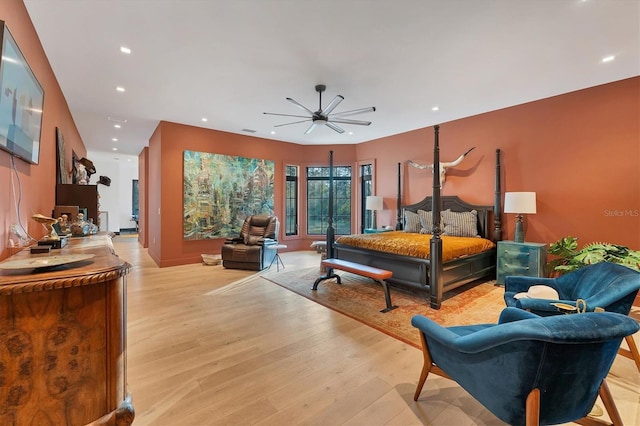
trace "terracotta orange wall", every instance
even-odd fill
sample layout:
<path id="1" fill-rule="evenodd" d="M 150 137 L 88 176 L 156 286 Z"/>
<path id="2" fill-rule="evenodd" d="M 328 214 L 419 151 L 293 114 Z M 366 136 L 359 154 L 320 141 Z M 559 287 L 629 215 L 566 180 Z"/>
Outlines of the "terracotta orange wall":
<path id="1" fill-rule="evenodd" d="M 494 192 L 494 152 L 498 147 L 502 153 L 502 191 L 534 191 L 537 195 L 537 214 L 526 216 L 526 241 L 549 243 L 567 235 L 578 237 L 581 244 L 597 241 L 605 241 L 640 249 L 640 76 L 620 81 L 446 123 L 440 125 L 440 152 L 442 161 L 452 161 L 471 147 L 476 147 L 459 166 L 448 170 L 443 191 L 445 195 L 457 195 L 473 203 L 493 205 Z M 404 203 L 413 203 L 432 193 L 432 172 L 415 168 L 406 163 L 409 159 L 425 165 L 432 162 L 433 127 L 360 144 L 357 148 L 357 158 L 377 158 L 377 194 L 384 197 L 386 210 L 378 214 L 378 224 L 395 223 L 396 171 L 398 162 L 402 163 Z M 503 239 L 513 239 L 515 214 L 503 214 Z"/>
<path id="2" fill-rule="evenodd" d="M 159 266 L 169 266 L 188 263 L 201 262 L 201 253 L 219 253 L 224 239 L 189 241 L 183 241 L 183 151 L 188 150 L 271 160 L 275 161 L 275 181 L 274 186 L 275 200 L 275 213 L 279 218 L 283 218 L 284 205 L 283 200 L 285 177 L 284 172 L 286 164 L 300 165 L 302 172 L 307 165 L 328 165 L 329 150 L 334 150 L 334 165 L 347 164 L 351 165 L 355 160 L 355 145 L 331 146 L 306 146 L 211 130 L 167 122 L 161 122 L 149 142 L 148 182 L 149 206 L 148 217 L 145 225 L 148 229 L 149 254 Z M 312 238 L 282 237 L 279 238 L 287 244 L 289 250 L 308 249 Z M 306 216 L 304 201 L 301 205 L 300 217 L 302 221 Z M 306 193 L 303 186 L 299 193 Z M 307 228 L 302 222 L 300 228 Z"/>
<path id="3" fill-rule="evenodd" d="M 30 219 L 31 215 L 38 213 L 50 215 L 55 205 L 56 165 L 56 147 L 55 130 L 57 126 L 61 129 L 65 144 L 66 162 L 69 170 L 73 151 L 80 157 L 86 156 L 86 150 L 70 113 L 68 106 L 53 72 L 22 0 L 1 0 L 0 5 L 0 19 L 5 21 L 32 70 L 45 91 L 44 100 L 39 165 L 31 165 L 19 159 L 15 159 L 17 175 L 13 172 L 10 155 L 0 149 L 0 198 L 2 202 L 0 213 L 0 259 L 4 259 L 11 254 L 8 246 L 10 225 L 18 222 L 18 217 L 15 200 L 12 190 L 12 182 L 18 192 L 18 179 L 21 186 L 22 199 L 19 206 L 19 219 L 32 237 L 38 239 L 44 235 L 43 227 Z"/>
<path id="4" fill-rule="evenodd" d="M 640 102 L 640 77 L 617 82 L 446 123 L 440 125 L 440 149 L 442 161 L 451 161 L 471 147 L 476 147 L 459 166 L 448 170 L 443 195 L 456 195 L 475 204 L 493 205 L 494 194 L 495 150 L 501 149 L 502 191 L 536 191 L 538 213 L 527 217 L 526 241 L 550 243 L 567 234 L 578 237 L 580 243 L 607 241 L 640 249 Z M 334 150 L 334 165 L 372 162 L 376 168 L 375 193 L 384 197 L 385 210 L 378 213 L 378 225 L 394 225 L 396 220 L 397 164 L 401 162 L 403 203 L 414 203 L 431 194 L 432 177 L 430 171 L 417 169 L 406 164 L 409 159 L 425 165 L 432 162 L 433 128 L 425 128 L 356 145 L 305 146 L 162 122 L 149 142 L 149 209 L 148 226 L 149 252 L 160 267 L 200 261 L 200 253 L 219 253 L 223 240 L 182 241 L 182 159 L 184 150 L 190 150 L 275 160 L 275 214 L 283 218 L 284 165 L 289 164 L 301 165 L 301 175 L 306 165 L 327 165 L 329 150 Z M 314 238 L 302 236 L 293 238 L 280 237 L 292 250 L 307 249 Z M 503 214 L 503 239 L 513 239 L 514 214 Z M 305 205 L 301 202 L 300 229 L 304 231 Z M 303 185 L 299 191 L 304 201 L 305 189 Z"/>

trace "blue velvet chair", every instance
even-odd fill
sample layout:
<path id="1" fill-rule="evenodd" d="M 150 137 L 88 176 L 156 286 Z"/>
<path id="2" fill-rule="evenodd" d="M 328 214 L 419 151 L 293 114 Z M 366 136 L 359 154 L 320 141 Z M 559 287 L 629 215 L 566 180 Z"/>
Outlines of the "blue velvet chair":
<path id="1" fill-rule="evenodd" d="M 621 265 L 609 262 L 603 262 L 586 266 L 577 270 L 555 278 L 544 278 L 513 276 L 506 276 L 505 281 L 505 290 L 504 299 L 507 306 L 524 309 L 542 316 L 556 315 L 566 313 L 551 303 L 558 303 L 574 307 L 578 299 L 584 300 L 586 307 L 586 311 L 593 311 L 598 307 L 608 311 L 628 315 L 638 292 L 640 288 L 640 272 Z M 513 295 L 523 292 L 527 292 L 532 285 L 543 285 L 551 287 L 559 293 L 559 300 L 527 298 L 516 299 Z M 640 354 L 632 336 L 628 336 L 626 340 L 629 350 L 621 348 L 619 353 L 634 360 L 640 372 Z"/>
<path id="2" fill-rule="evenodd" d="M 614 425 L 622 422 L 606 383 L 606 378 L 623 338 L 638 331 L 640 326 L 636 321 L 628 316 L 616 313 L 604 312 L 542 317 L 520 309 L 507 307 L 501 313 L 498 324 L 444 327 L 421 315 L 412 317 L 412 325 L 419 329 L 423 348 L 424 363 L 414 397 L 417 402 L 429 372 L 454 380 L 499 419 L 511 425 L 524 425 L 553 424 L 579 421 L 587 416 L 599 395 Z"/>

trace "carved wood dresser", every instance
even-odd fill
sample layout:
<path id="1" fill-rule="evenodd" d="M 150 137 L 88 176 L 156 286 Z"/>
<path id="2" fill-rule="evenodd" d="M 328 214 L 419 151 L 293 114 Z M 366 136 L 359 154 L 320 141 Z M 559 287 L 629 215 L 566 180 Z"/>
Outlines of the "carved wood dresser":
<path id="1" fill-rule="evenodd" d="M 126 276 L 131 266 L 115 254 L 110 236 L 100 234 L 82 238 L 72 238 L 62 250 L 52 250 L 50 254 L 34 255 L 26 248 L 0 264 L 0 425 L 131 425 L 135 416 L 126 381 Z"/>

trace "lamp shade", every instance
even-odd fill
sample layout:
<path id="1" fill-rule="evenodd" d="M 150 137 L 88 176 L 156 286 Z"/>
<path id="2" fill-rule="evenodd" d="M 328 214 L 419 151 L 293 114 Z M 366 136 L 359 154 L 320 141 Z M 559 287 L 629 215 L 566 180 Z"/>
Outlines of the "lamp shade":
<path id="1" fill-rule="evenodd" d="M 383 208 L 383 198 L 380 196 L 367 196 L 366 199 L 366 209 L 369 210 L 382 210 Z"/>
<path id="2" fill-rule="evenodd" d="M 536 214 L 536 192 L 505 192 L 504 211 L 506 213 L 529 214 Z"/>

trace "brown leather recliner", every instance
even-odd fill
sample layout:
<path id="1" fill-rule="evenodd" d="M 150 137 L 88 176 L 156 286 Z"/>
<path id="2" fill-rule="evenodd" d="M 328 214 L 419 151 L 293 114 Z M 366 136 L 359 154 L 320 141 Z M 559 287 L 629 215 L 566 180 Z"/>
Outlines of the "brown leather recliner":
<path id="1" fill-rule="evenodd" d="M 269 266 L 274 259 L 277 253 L 276 247 L 269 249 L 268 247 L 278 245 L 279 222 L 276 216 L 258 215 L 254 215 L 246 218 L 242 226 L 239 237 L 227 238 L 221 252 L 222 256 L 223 266 L 227 268 L 256 270 L 260 271 Z"/>

